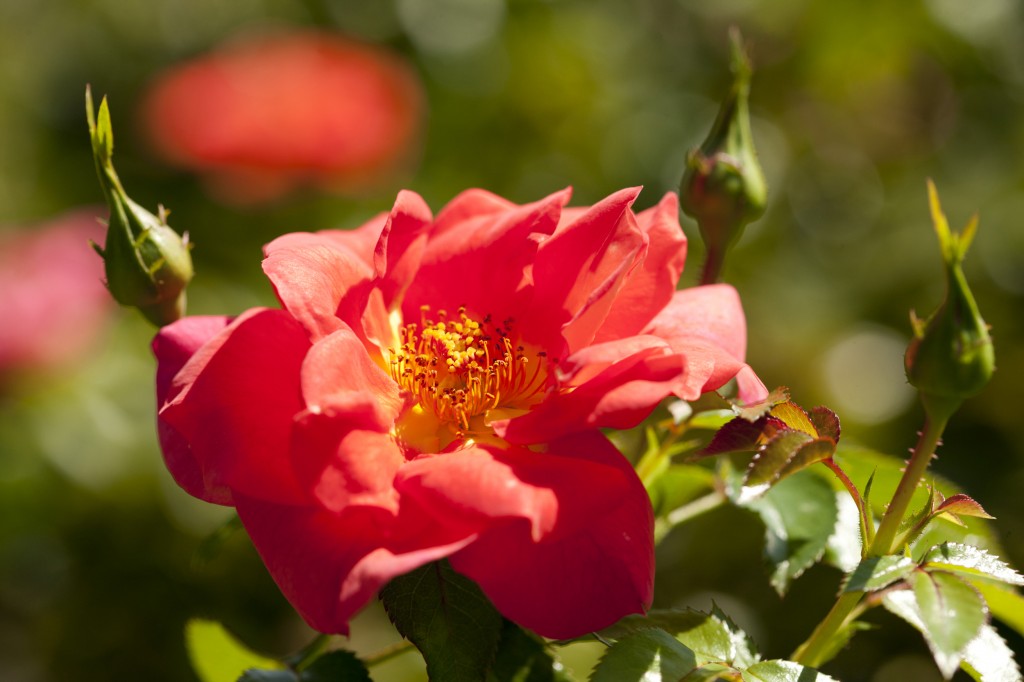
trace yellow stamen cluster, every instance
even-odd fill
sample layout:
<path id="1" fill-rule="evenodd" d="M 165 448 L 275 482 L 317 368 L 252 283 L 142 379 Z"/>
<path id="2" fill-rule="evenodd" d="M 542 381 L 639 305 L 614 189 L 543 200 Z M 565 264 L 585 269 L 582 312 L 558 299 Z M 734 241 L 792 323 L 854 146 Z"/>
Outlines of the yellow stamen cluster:
<path id="1" fill-rule="evenodd" d="M 497 325 L 488 314 L 481 323 L 469 317 L 464 307 L 458 309 L 458 320 L 449 320 L 445 310 L 437 311 L 437 321 L 428 318 L 429 308 L 424 306 L 421 311 L 421 322 L 409 324 L 401 329 L 400 347 L 394 350 L 390 359 L 390 374 L 424 411 L 433 412 L 441 423 L 448 424 L 461 436 L 469 432 L 471 418 L 499 407 L 525 408 L 537 401 L 545 387 L 547 375 L 543 352 L 538 352 L 536 361 L 531 363 L 522 345 L 517 345 L 513 335 L 514 320 L 508 319 Z"/>

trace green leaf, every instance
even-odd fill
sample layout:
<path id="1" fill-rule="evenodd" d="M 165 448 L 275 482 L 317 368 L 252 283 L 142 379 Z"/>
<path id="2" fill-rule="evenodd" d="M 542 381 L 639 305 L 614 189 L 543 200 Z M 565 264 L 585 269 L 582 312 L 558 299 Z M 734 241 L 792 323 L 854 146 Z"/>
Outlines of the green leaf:
<path id="1" fill-rule="evenodd" d="M 833 678 L 827 675 L 823 674 L 812 668 L 805 667 L 794 662 L 783 660 L 772 660 L 757 663 L 742 672 L 743 682 L 835 682 Z"/>
<path id="2" fill-rule="evenodd" d="M 967 646 L 962 667 L 976 680 L 980 682 L 1020 682 L 1022 678 L 1021 673 L 1012 651 L 991 625 L 984 624 L 979 633 Z"/>
<path id="3" fill-rule="evenodd" d="M 879 590 L 897 581 L 905 579 L 913 573 L 917 566 L 911 558 L 903 556 L 891 555 L 879 557 L 871 557 L 863 560 L 847 579 L 844 588 L 844 592 L 871 592 Z"/>
<path id="4" fill-rule="evenodd" d="M 928 567 L 933 567 L 974 578 L 987 579 L 1017 585 L 1024 585 L 1024 578 L 1005 562 L 982 549 L 968 545 L 947 542 L 929 549 L 922 562 Z"/>
<path id="5" fill-rule="evenodd" d="M 822 557 L 835 528 L 838 516 L 836 499 L 833 489 L 826 480 L 809 472 L 802 472 L 778 482 L 762 497 L 746 505 L 760 516 L 766 527 L 765 555 L 772 567 L 770 582 L 780 595 L 784 594 L 791 582 Z"/>
<path id="6" fill-rule="evenodd" d="M 756 650 L 748 636 L 731 621 L 716 605 L 709 614 L 693 609 L 679 609 L 653 610 L 645 616 L 637 615 L 628 616 L 601 632 L 604 638 L 621 639 L 633 634 L 652 629 L 658 629 L 666 631 L 694 652 L 698 665 L 716 662 L 738 667 L 744 667 L 758 661 Z"/>
<path id="7" fill-rule="evenodd" d="M 1018 634 L 1024 637 L 1024 597 L 1018 592 L 1006 587 L 1000 583 L 992 583 L 981 581 L 971 583 L 982 593 L 992 615 L 1015 630 Z"/>
<path id="8" fill-rule="evenodd" d="M 381 590 L 380 597 L 391 620 L 401 634 L 412 642 L 422 652 L 430 679 L 455 682 L 484 680 L 495 653 L 502 628 L 502 618 L 476 584 L 453 570 L 446 560 L 425 565 L 393 580 Z"/>
<path id="9" fill-rule="evenodd" d="M 697 660 L 694 652 L 663 630 L 654 628 L 642 630 L 621 639 L 608 649 L 592 673 L 589 682 L 675 682 L 697 668 Z"/>
<path id="10" fill-rule="evenodd" d="M 250 668 L 281 668 L 280 664 L 274 660 L 251 651 L 232 635 L 219 623 L 213 621 L 194 619 L 187 622 L 185 629 L 185 644 L 194 670 L 202 682 L 235 682 L 243 671 Z"/>
<path id="11" fill-rule="evenodd" d="M 488 677 L 488 682 L 571 682 L 572 678 L 559 662 L 555 658 L 542 640 L 509 621 L 505 620 L 493 666 Z"/>
<path id="12" fill-rule="evenodd" d="M 919 570 L 909 580 L 913 590 L 897 590 L 886 593 L 882 603 L 889 611 L 902 618 L 922 632 L 940 671 L 947 679 L 951 677 L 963 660 L 967 646 L 978 634 L 987 617 L 987 609 L 984 601 L 977 591 L 956 576 L 942 571 L 927 572 Z"/>
<path id="13" fill-rule="evenodd" d="M 861 562 L 863 548 L 861 514 L 856 504 L 846 490 L 835 492 L 837 511 L 837 521 L 833 533 L 828 540 L 824 560 L 827 564 L 838 568 L 844 573 L 851 573 Z"/>

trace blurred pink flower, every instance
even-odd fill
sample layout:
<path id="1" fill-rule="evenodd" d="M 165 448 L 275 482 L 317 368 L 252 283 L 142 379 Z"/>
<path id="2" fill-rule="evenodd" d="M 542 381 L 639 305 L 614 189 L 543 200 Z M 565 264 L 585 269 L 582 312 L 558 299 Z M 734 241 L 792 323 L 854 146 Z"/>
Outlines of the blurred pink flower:
<path id="1" fill-rule="evenodd" d="M 211 53 L 175 67 L 158 76 L 144 103 L 144 122 L 158 151 L 171 162 L 205 173 L 226 198 L 246 202 L 274 199 L 300 184 L 312 183 L 328 189 L 350 190 L 371 184 L 406 159 L 417 133 L 422 107 L 421 88 L 412 70 L 397 57 L 381 49 L 326 33 L 306 32 L 252 36 L 230 42 Z"/>
<path id="2" fill-rule="evenodd" d="M 104 229 L 98 221 L 99 209 L 79 209 L 28 229 L 0 232 L 0 321 L 0 375 L 23 369 L 48 369 L 61 366 L 83 355 L 94 342 L 112 307 L 112 300 L 103 285 L 103 263 L 89 246 L 89 240 L 102 241 Z"/>

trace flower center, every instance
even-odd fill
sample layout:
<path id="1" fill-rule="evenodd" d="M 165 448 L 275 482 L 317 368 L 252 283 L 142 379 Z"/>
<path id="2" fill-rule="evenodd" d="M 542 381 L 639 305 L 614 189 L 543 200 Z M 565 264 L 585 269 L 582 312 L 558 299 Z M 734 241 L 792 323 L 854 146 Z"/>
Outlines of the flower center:
<path id="1" fill-rule="evenodd" d="M 526 348 L 520 344 L 514 330 L 514 320 L 508 319 L 496 324 L 489 314 L 480 322 L 468 316 L 464 307 L 458 309 L 458 320 L 450 320 L 446 311 L 437 310 L 436 321 L 429 317 L 429 307 L 422 306 L 420 323 L 408 324 L 400 330 L 400 346 L 392 351 L 389 364 L 390 374 L 403 390 L 412 396 L 415 403 L 414 411 L 421 416 L 432 414 L 440 424 L 446 425 L 456 438 L 490 434 L 488 413 L 500 409 L 523 410 L 540 401 L 547 382 L 546 352 L 533 352 L 534 360 L 528 357 Z"/>

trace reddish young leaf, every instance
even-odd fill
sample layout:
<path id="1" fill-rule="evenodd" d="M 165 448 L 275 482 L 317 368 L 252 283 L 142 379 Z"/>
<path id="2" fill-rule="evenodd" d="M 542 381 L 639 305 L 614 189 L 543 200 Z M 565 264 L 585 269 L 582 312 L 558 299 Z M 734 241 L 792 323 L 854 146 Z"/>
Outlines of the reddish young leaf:
<path id="1" fill-rule="evenodd" d="M 748 469 L 744 484 L 745 488 L 774 482 L 786 466 L 797 454 L 801 448 L 812 441 L 812 437 L 800 431 L 792 430 L 787 430 L 778 434 L 762 447 L 752 460 Z"/>
<path id="2" fill-rule="evenodd" d="M 811 410 L 809 417 L 811 422 L 816 430 L 818 435 L 823 438 L 828 438 L 837 443 L 840 438 L 840 421 L 836 413 L 827 407 L 823 406 L 817 406 Z"/>
<path id="3" fill-rule="evenodd" d="M 987 513 L 979 503 L 969 496 L 961 493 L 962 494 L 956 494 L 944 500 L 935 510 L 936 513 L 946 513 L 958 516 L 966 516 L 989 519 L 995 518 Z"/>
<path id="4" fill-rule="evenodd" d="M 754 422 L 747 421 L 741 417 L 736 417 L 719 429 L 705 449 L 696 454 L 694 458 L 698 458 L 730 452 L 749 451 L 755 450 L 768 418 L 762 418 Z"/>

